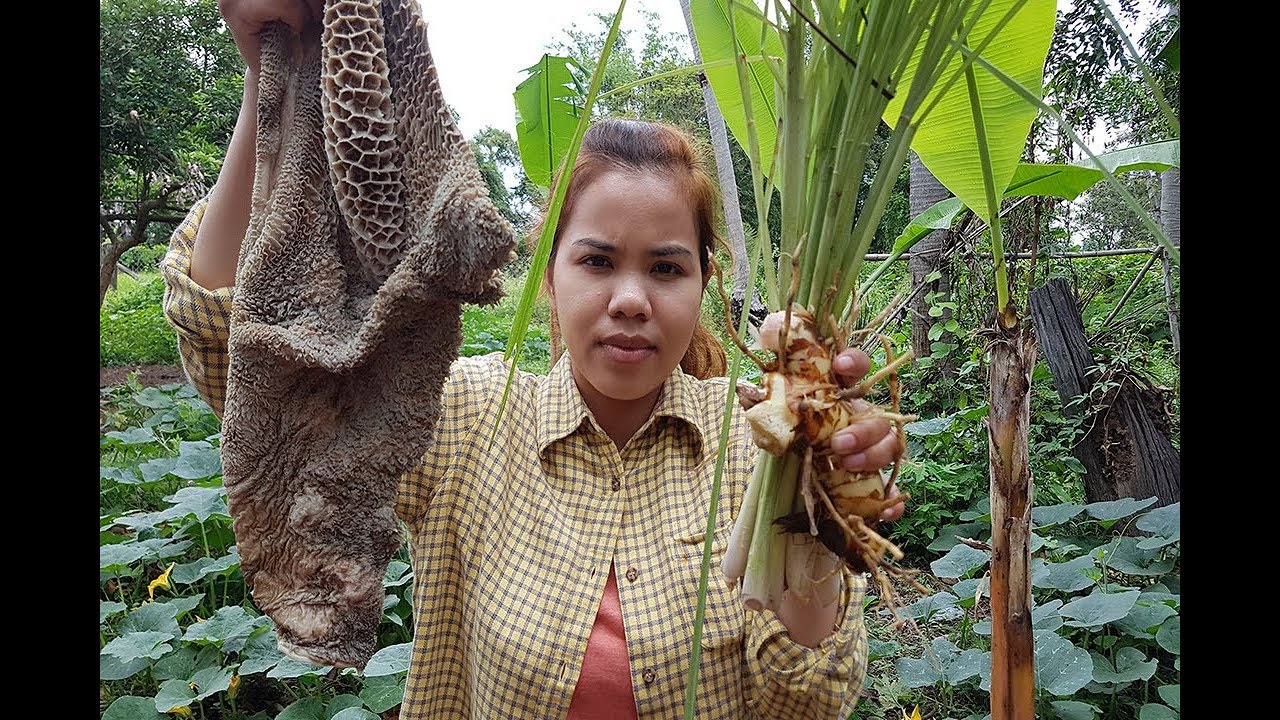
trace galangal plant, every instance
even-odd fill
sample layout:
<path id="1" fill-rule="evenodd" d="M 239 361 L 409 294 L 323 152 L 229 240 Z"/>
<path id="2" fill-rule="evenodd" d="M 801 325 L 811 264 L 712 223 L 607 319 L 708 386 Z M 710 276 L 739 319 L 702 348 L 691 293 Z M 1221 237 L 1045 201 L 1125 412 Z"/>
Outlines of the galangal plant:
<path id="1" fill-rule="evenodd" d="M 855 328 L 865 319 L 893 309 L 860 306 L 859 269 L 910 149 L 949 156 L 957 170 L 949 179 L 972 198 L 993 170 L 977 158 L 976 145 L 988 146 L 981 111 L 988 108 L 997 127 L 997 172 L 1011 176 L 1035 112 L 988 74 L 973 72 L 977 54 L 1038 86 L 1055 14 L 1052 2 L 836 2 L 790 0 L 767 4 L 763 12 L 750 3 L 708 1 L 694 7 L 695 26 L 707 60 L 720 48 L 737 57 L 735 82 L 707 70 L 729 123 L 750 154 L 761 227 L 766 228 L 767 198 L 777 189 L 782 199 L 778 258 L 762 258 L 770 315 L 753 346 L 739 349 L 764 369 L 762 388 L 738 391 L 762 454 L 722 568 L 729 579 L 742 578 L 744 600 L 751 608 L 776 607 L 783 592 L 827 603 L 834 597 L 838 559 L 856 571 L 870 571 L 884 603 L 895 608 L 892 576 L 910 580 L 914 573 L 896 565 L 903 553 L 877 531 L 881 512 L 893 503 L 880 472 L 849 472 L 832 464 L 829 441 L 836 429 L 866 417 L 884 417 L 899 425 L 914 419 L 899 412 L 894 371 L 911 353 L 896 356 L 888 340 Z M 830 371 L 830 358 L 854 342 L 883 348 L 882 369 L 854 388 L 842 389 Z M 873 156 L 870 141 L 883 117 L 893 131 L 882 154 Z M 886 407 L 864 401 L 878 381 L 887 379 L 890 393 Z M 794 542 L 788 534 L 814 537 L 816 541 Z"/>

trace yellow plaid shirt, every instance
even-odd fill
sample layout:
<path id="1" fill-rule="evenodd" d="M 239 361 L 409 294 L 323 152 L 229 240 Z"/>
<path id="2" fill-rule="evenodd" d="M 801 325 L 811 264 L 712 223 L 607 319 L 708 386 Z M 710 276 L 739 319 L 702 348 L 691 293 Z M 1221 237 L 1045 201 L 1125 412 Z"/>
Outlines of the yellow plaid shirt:
<path id="1" fill-rule="evenodd" d="M 700 381 L 676 369 L 666 382 L 653 415 L 619 452 L 579 396 L 566 355 L 546 377 L 518 371 L 492 447 L 488 446 L 508 368 L 498 355 L 456 360 L 443 390 L 442 409 L 433 441 L 419 464 L 402 478 L 396 508 L 408 531 L 414 570 L 415 629 L 413 655 L 400 716 L 403 720 L 473 718 L 563 718 L 567 713 L 611 565 L 615 566 L 638 717 L 681 718 L 706 522 L 727 378 Z M 852 710 L 866 674 L 867 647 L 861 607 L 867 584 L 863 576 L 846 572 L 836 632 L 814 649 L 793 642 L 774 613 L 745 610 L 737 589 L 727 587 L 717 572 L 754 463 L 755 450 L 738 412 L 722 484 L 707 605 L 696 716 L 702 720 L 749 718 L 845 718 Z M 184 368 L 200 394 L 221 414 L 227 367 L 226 344 L 231 288 L 203 289 L 189 278 L 190 258 L 203 201 L 174 234 L 164 263 L 166 315 L 177 330 Z"/>

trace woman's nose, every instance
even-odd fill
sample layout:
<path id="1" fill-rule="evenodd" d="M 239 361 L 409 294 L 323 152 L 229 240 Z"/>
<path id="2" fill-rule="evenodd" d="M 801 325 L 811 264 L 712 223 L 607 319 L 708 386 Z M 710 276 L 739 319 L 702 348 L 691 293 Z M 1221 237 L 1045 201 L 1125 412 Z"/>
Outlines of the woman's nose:
<path id="1" fill-rule="evenodd" d="M 648 319 L 651 311 L 647 288 L 642 280 L 629 275 L 620 277 L 611 297 L 609 307 L 609 313 L 611 317 L 636 317 Z"/>

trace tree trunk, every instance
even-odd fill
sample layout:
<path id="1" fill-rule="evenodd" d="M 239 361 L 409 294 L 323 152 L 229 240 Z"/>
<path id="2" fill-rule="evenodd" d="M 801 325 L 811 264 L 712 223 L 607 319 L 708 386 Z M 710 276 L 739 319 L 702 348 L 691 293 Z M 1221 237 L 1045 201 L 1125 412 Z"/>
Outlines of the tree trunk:
<path id="1" fill-rule="evenodd" d="M 106 212 L 100 207 L 100 307 L 105 299 L 105 295 L 109 287 L 114 287 L 117 260 L 123 253 L 145 241 L 147 228 L 152 221 L 159 219 L 154 215 L 158 211 L 169 209 L 169 203 L 183 186 L 181 182 L 172 182 L 167 185 L 154 198 L 150 194 L 152 185 L 149 179 L 144 181 L 141 195 L 143 199 L 136 204 L 136 215 L 131 218 L 133 222 L 128 235 L 122 235 L 112 225 L 119 214 Z M 109 242 L 102 242 L 104 235 Z"/>
<path id="2" fill-rule="evenodd" d="M 1178 168 L 1171 168 L 1161 173 L 1160 221 L 1164 232 L 1174 246 L 1180 248 L 1180 177 Z M 1180 344 L 1178 304 L 1173 295 L 1170 261 L 1166 254 L 1163 259 L 1164 282 L 1166 295 L 1166 304 L 1170 327 L 1171 338 L 1176 362 L 1180 364 Z"/>
<path id="3" fill-rule="evenodd" d="M 911 302 L 912 347 L 916 357 L 929 357 L 932 353 L 928 332 L 931 326 L 938 321 L 945 323 L 953 314 L 945 308 L 941 317 L 935 319 L 929 315 L 928 293 L 938 293 L 936 300 L 947 300 L 952 292 L 949 264 L 941 261 L 942 252 L 949 240 L 950 230 L 936 230 L 921 239 L 913 248 L 909 261 L 912 289 L 920 285 L 935 270 L 940 270 L 942 275 L 939 280 L 927 283 L 927 287 L 915 295 Z M 910 215 L 914 218 L 934 204 L 948 197 L 948 190 L 929 172 L 913 150 L 910 154 Z M 954 372 L 954 364 L 945 360 L 937 365 L 945 377 Z"/>
<path id="4" fill-rule="evenodd" d="M 700 73 L 700 82 L 706 110 L 719 182 L 733 263 L 733 289 L 731 295 L 731 308 L 726 308 L 730 321 L 737 325 L 748 289 L 752 288 L 749 260 L 745 243 L 745 236 L 732 160 L 731 159 L 726 126 L 711 88 L 704 73 Z M 701 64 L 702 60 L 691 16 L 690 0 L 680 0 L 692 48 L 694 63 Z M 768 311 L 753 290 L 751 297 L 751 314 L 760 322 Z"/>
<path id="5" fill-rule="evenodd" d="M 1118 389 L 1109 395 L 1107 406 L 1091 418 L 1088 431 L 1072 452 L 1085 468 L 1085 494 L 1089 502 L 1106 501 L 1129 497 L 1141 499 L 1154 496 L 1159 499 L 1157 507 L 1180 501 L 1180 456 L 1172 446 L 1162 398 L 1155 389 L 1131 376 L 1121 377 Z M 1074 398 L 1091 395 L 1094 383 L 1085 369 L 1097 363 L 1088 344 L 1074 294 L 1066 280 L 1055 278 L 1031 293 L 1030 304 L 1037 335 L 1066 414 L 1078 416 L 1087 410 L 1087 403 L 1067 405 Z"/>
<path id="6" fill-rule="evenodd" d="M 990 414 L 987 420 L 989 435 L 990 485 L 992 538 L 991 577 L 992 641 L 991 720 L 1034 720 L 1034 642 L 1031 613 L 1030 541 L 1033 488 L 1029 460 L 1029 439 L 1031 379 L 1036 360 L 1036 342 L 1026 323 L 1019 320 L 1011 330 L 999 329 L 988 331 L 993 339 L 988 346 L 989 358 Z"/>
<path id="7" fill-rule="evenodd" d="M 115 286 L 116 270 L 116 264 L 120 256 L 126 248 L 122 244 L 113 242 L 100 245 L 100 308 L 104 301 L 107 291 Z"/>

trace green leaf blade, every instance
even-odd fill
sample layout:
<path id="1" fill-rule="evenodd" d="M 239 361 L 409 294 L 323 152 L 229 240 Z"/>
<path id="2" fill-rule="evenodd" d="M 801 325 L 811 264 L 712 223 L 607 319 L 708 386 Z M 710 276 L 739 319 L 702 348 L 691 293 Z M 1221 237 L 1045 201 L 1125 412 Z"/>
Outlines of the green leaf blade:
<path id="1" fill-rule="evenodd" d="M 517 86 L 513 95 L 517 111 L 516 135 L 521 162 L 529 180 L 544 188 L 549 187 L 554 174 L 571 145 L 583 109 L 572 101 L 581 98 L 581 87 L 574 70 L 581 70 L 573 58 L 544 54 L 538 62 L 523 70 L 530 75 Z"/>
<path id="2" fill-rule="evenodd" d="M 758 14 L 736 4 L 733 9 L 733 27 L 737 32 L 730 31 L 729 0 L 690 0 L 690 12 L 699 49 L 705 63 L 728 60 L 732 61 L 739 52 L 749 57 L 763 56 L 783 62 L 784 50 L 777 33 L 767 28 L 761 47 L 761 31 L 764 21 Z M 747 61 L 748 83 L 751 90 L 751 108 L 760 152 L 761 172 L 767 174 L 777 140 L 776 120 L 779 111 L 774 93 L 774 77 L 765 59 Z M 747 118 L 736 66 L 731 63 L 706 68 L 704 72 L 726 124 L 741 147 L 748 149 Z M 781 177 L 774 177 L 775 185 L 779 185 Z"/>
<path id="3" fill-rule="evenodd" d="M 911 144 L 923 163 L 937 179 L 988 224 L 991 220 L 982 169 L 974 160 L 980 151 L 968 94 L 964 82 L 955 82 L 919 127 Z M 1038 95 L 1042 93 L 1044 64 L 1056 19 L 1056 3 L 1052 0 L 1029 0 L 984 49 L 983 58 Z M 1037 108 L 1021 99 L 991 73 L 975 66 L 975 79 L 981 104 L 993 179 L 996 188 L 1007 188 L 1016 170 Z M 966 43 L 977 48 L 1018 0 L 992 0 L 974 24 Z M 891 127 L 896 125 L 907 94 L 902 92 L 890 102 L 882 117 Z M 944 81 L 962 68 L 962 57 L 957 53 L 941 76 Z M 906 76 L 899 82 L 899 88 L 906 88 L 917 62 L 914 58 Z M 925 106 L 943 89 L 941 85 L 930 93 Z"/>

